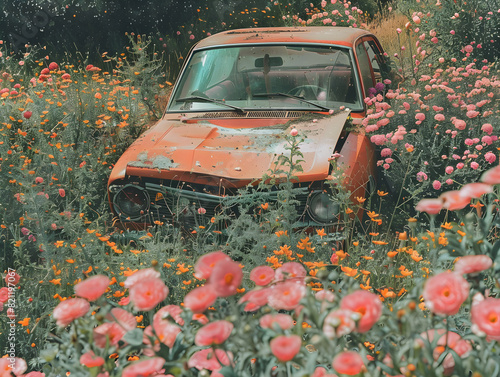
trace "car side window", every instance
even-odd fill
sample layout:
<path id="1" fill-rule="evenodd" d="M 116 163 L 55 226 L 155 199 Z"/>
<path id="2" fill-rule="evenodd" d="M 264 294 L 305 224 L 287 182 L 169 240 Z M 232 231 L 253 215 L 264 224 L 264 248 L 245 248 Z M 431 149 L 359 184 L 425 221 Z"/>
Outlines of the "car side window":
<path id="1" fill-rule="evenodd" d="M 381 82 L 385 78 L 387 78 L 387 75 L 391 68 L 387 66 L 386 60 L 384 56 L 381 52 L 378 46 L 373 39 L 369 39 L 364 42 L 364 45 L 366 49 L 372 66 L 375 79 L 376 82 Z"/>
<path id="2" fill-rule="evenodd" d="M 359 42 L 356 47 L 356 53 L 360 71 L 361 73 L 361 79 L 363 83 L 364 88 L 364 92 L 365 98 L 368 94 L 368 90 L 374 87 L 375 84 L 373 80 L 371 67 L 368 54 L 362 42 Z"/>

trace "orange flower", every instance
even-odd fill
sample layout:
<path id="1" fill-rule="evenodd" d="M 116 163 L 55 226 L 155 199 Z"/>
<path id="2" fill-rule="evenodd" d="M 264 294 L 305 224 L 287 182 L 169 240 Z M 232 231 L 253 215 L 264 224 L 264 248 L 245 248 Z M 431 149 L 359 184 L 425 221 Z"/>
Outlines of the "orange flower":
<path id="1" fill-rule="evenodd" d="M 323 238 L 321 237 L 328 235 L 325 232 L 324 228 L 320 229 L 321 230 L 316 229 L 316 232 L 319 237 L 320 235 L 321 240 Z"/>
<path id="2" fill-rule="evenodd" d="M 352 277 L 356 276 L 356 275 L 358 271 L 357 269 L 353 269 L 348 267 L 341 266 L 341 270 L 343 271 L 345 275 Z"/>
<path id="3" fill-rule="evenodd" d="M 398 253 L 398 251 L 389 251 L 387 254 L 388 257 L 391 258 L 395 257 Z"/>
<path id="4" fill-rule="evenodd" d="M 29 325 L 30 319 L 31 318 L 25 318 L 22 320 L 17 322 L 20 324 L 24 327 L 27 327 Z"/>
<path id="5" fill-rule="evenodd" d="M 265 202 L 267 203 L 261 204 L 261 208 L 264 210 L 267 210 L 269 206 L 269 203 Z"/>

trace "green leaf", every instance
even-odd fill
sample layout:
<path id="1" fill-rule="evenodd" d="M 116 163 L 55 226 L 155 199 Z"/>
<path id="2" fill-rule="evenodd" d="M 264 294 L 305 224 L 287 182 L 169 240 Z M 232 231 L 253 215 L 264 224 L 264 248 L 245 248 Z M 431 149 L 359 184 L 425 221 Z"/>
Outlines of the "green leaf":
<path id="1" fill-rule="evenodd" d="M 129 331 L 124 335 L 123 340 L 128 343 L 132 345 L 137 346 L 141 345 L 143 341 L 143 334 L 141 330 L 139 329 L 136 329 Z"/>

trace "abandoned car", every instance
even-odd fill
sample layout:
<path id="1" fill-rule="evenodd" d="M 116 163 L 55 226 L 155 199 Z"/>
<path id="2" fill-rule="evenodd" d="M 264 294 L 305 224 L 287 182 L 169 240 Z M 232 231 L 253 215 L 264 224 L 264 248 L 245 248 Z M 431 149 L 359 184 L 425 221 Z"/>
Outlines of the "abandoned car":
<path id="1" fill-rule="evenodd" d="M 303 156 L 302 171 L 296 172 L 294 186 L 298 189 L 297 210 L 303 225 L 330 225 L 338 222 L 339 208 L 331 201 L 329 187 L 324 184 L 331 173 L 332 165 L 329 158 L 334 154 L 345 175 L 345 182 L 353 196 L 364 197 L 367 183 L 374 174 L 374 149 L 367 137 L 355 127 L 365 115 L 364 98 L 373 93 L 375 87 L 380 87 L 390 69 L 378 40 L 369 32 L 353 28 L 327 27 L 297 27 L 293 28 L 261 28 L 226 31 L 209 37 L 197 43 L 192 49 L 175 84 L 163 117 L 133 143 L 117 162 L 109 178 L 108 193 L 112 211 L 119 221 L 128 228 L 162 223 L 195 226 L 200 215 L 213 220 L 219 213 L 231 211 L 226 202 L 238 197 L 240 189 L 257 184 L 264 175 L 275 170 L 279 155 L 290 153 L 286 146 L 292 128 L 305 138 L 299 149 Z M 230 216 L 239 216 L 234 205 Z"/>

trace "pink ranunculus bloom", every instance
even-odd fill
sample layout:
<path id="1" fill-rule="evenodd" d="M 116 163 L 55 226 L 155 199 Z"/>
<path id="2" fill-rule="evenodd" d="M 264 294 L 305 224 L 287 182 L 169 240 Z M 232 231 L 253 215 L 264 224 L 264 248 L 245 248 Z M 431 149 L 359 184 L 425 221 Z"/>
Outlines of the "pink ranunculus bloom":
<path id="1" fill-rule="evenodd" d="M 454 126 L 459 130 L 465 130 L 466 126 L 466 122 L 463 120 L 457 119 L 456 121 L 455 119 Z"/>
<path id="2" fill-rule="evenodd" d="M 330 302 L 334 302 L 335 298 L 335 296 L 333 292 L 329 290 L 323 289 L 321 290 L 316 292 L 315 295 L 316 300 L 321 301 Z"/>
<path id="3" fill-rule="evenodd" d="M 470 197 L 463 196 L 457 189 L 452 191 L 448 191 L 440 195 L 439 199 L 443 202 L 442 206 L 446 209 L 452 211 L 459 210 L 465 208 L 470 202 Z"/>
<path id="4" fill-rule="evenodd" d="M 216 349 L 208 348 L 196 352 L 191 356 L 187 363 L 189 368 L 195 368 L 199 370 L 206 369 L 212 371 L 217 371 L 221 369 L 224 365 L 229 365 L 232 361 L 232 356 L 231 352 L 227 352 L 221 349 Z"/>
<path id="5" fill-rule="evenodd" d="M 131 287 L 129 296 L 131 301 L 134 305 L 135 309 L 141 311 L 147 311 L 151 310 L 168 296 L 169 290 L 160 278 L 150 278 L 138 282 Z"/>
<path id="6" fill-rule="evenodd" d="M 158 375 L 163 368 L 165 361 L 162 357 L 156 357 L 154 358 L 141 360 L 133 363 L 123 369 L 122 377 L 139 377 L 137 376 L 145 377 L 154 376 Z"/>
<path id="7" fill-rule="evenodd" d="M 255 289 L 245 293 L 238 303 L 247 303 L 245 307 L 244 306 L 244 311 L 253 312 L 264 306 L 268 303 L 268 299 L 271 289 L 269 288 L 265 288 L 261 289 Z"/>
<path id="8" fill-rule="evenodd" d="M 436 114 L 434 117 L 435 120 L 438 121 L 443 121 L 445 120 L 445 116 L 442 114 Z"/>
<path id="9" fill-rule="evenodd" d="M 101 356 L 96 356 L 92 350 L 91 350 L 81 355 L 80 360 L 79 359 L 80 363 L 81 364 L 89 368 L 96 367 L 103 365 L 105 362 L 104 358 L 100 357 Z"/>
<path id="10" fill-rule="evenodd" d="M 422 182 L 428 179 L 428 178 L 427 174 L 421 171 L 417 173 L 416 177 L 417 181 Z"/>
<path id="11" fill-rule="evenodd" d="M 213 289 L 211 285 L 205 285 L 196 288 L 189 292 L 184 298 L 184 306 L 189 309 L 194 313 L 203 313 L 210 306 L 214 303 L 217 298 L 217 296 Z"/>
<path id="12" fill-rule="evenodd" d="M 293 281 L 284 281 L 276 284 L 271 287 L 270 292 L 268 299 L 268 305 L 277 310 L 292 310 L 298 307 L 301 299 L 305 296 L 306 290 L 304 286 Z"/>
<path id="13" fill-rule="evenodd" d="M 451 174 L 454 170 L 455 169 L 451 166 L 447 166 L 445 169 L 446 174 Z"/>
<path id="14" fill-rule="evenodd" d="M 302 341 L 301 337 L 298 335 L 291 335 L 287 336 L 281 335 L 270 341 L 270 347 L 273 354 L 278 360 L 282 362 L 286 362 L 291 360 L 300 352 Z"/>
<path id="15" fill-rule="evenodd" d="M 481 126 L 481 130 L 489 135 L 493 132 L 493 126 L 491 124 L 487 123 L 486 123 Z"/>
<path id="16" fill-rule="evenodd" d="M 326 368 L 319 366 L 317 367 L 316 367 L 311 377 L 338 377 L 337 375 L 332 373 L 328 373 L 328 371 Z"/>
<path id="17" fill-rule="evenodd" d="M 491 152 L 487 152 L 484 156 L 485 160 L 490 164 L 494 163 L 496 160 L 496 156 L 495 154 Z"/>
<path id="18" fill-rule="evenodd" d="M 345 351 L 338 354 L 332 361 L 332 365 L 336 372 L 346 375 L 357 375 L 363 370 L 364 366 L 363 360 L 359 353 L 354 351 Z"/>
<path id="19" fill-rule="evenodd" d="M 74 289 L 76 296 L 84 298 L 90 301 L 94 301 L 101 297 L 103 293 L 107 290 L 110 280 L 107 276 L 101 275 L 95 275 L 75 285 Z"/>
<path id="20" fill-rule="evenodd" d="M 294 128 L 290 131 L 290 135 L 293 137 L 294 137 L 298 135 L 298 130 L 295 128 Z"/>
<path id="21" fill-rule="evenodd" d="M 500 184 L 500 165 L 497 166 L 492 168 L 483 173 L 481 177 L 481 181 L 484 183 L 492 185 Z"/>
<path id="22" fill-rule="evenodd" d="M 194 267 L 195 275 L 198 279 L 208 279 L 211 274 L 213 269 L 217 263 L 223 260 L 231 260 L 231 258 L 227 255 L 221 251 L 217 251 L 206 254 L 199 258 Z"/>
<path id="23" fill-rule="evenodd" d="M 8 301 L 9 297 L 9 288 L 7 287 L 4 287 L 0 288 L 0 303 L 4 303 Z"/>
<path id="24" fill-rule="evenodd" d="M 359 313 L 355 313 L 350 310 L 337 309 L 331 312 L 325 317 L 323 325 L 323 332 L 327 338 L 332 339 L 341 337 L 350 333 L 356 329 L 356 323 L 354 319 L 360 316 Z"/>
<path id="25" fill-rule="evenodd" d="M 9 272 L 8 272 L 5 277 L 5 282 L 6 282 L 8 286 L 13 287 L 11 286 L 17 285 L 20 279 L 20 275 L 13 271 Z M 24 229 L 26 229 L 25 227 Z"/>
<path id="26" fill-rule="evenodd" d="M 380 317 L 382 313 L 382 305 L 378 295 L 372 293 L 364 290 L 358 290 L 343 297 L 340 304 L 340 309 L 347 310 L 360 314 L 361 318 L 357 323 L 357 331 L 362 333 L 370 330 Z"/>
<path id="27" fill-rule="evenodd" d="M 293 318 L 290 315 L 282 313 L 278 313 L 274 314 L 267 314 L 261 317 L 259 321 L 261 328 L 279 328 L 285 330 L 292 328 L 294 324 Z"/>
<path id="28" fill-rule="evenodd" d="M 437 344 L 433 351 L 433 358 L 437 361 L 443 352 L 446 352 L 446 347 L 456 352 L 458 356 L 463 358 L 467 357 L 472 349 L 470 342 L 463 339 L 457 333 L 440 329 L 437 330 L 433 329 L 420 334 L 420 338 L 416 339 L 416 344 L 423 348 L 428 346 L 429 343 L 434 343 L 437 337 Z M 445 357 L 442 364 L 444 369 L 444 375 L 447 376 L 452 374 L 454 369 L 455 363 L 454 356 L 449 352 Z"/>
<path id="29" fill-rule="evenodd" d="M 84 299 L 80 298 L 72 298 L 60 302 L 53 310 L 53 317 L 56 321 L 56 324 L 61 327 L 65 327 L 69 325 L 72 321 L 85 315 L 90 309 L 90 305 L 88 301 Z"/>
<path id="30" fill-rule="evenodd" d="M 488 341 L 497 340 L 495 341 L 500 341 L 500 299 L 491 297 L 485 298 L 480 294 L 478 293 L 474 296 L 471 311 L 472 330 L 475 334 L 484 336 L 485 334 Z"/>
<path id="31" fill-rule="evenodd" d="M 185 322 L 181 315 L 183 311 L 180 306 L 171 304 L 163 307 L 155 313 L 153 320 L 153 326 L 159 325 L 164 321 L 169 321 L 172 319 L 181 326 L 183 326 Z"/>
<path id="32" fill-rule="evenodd" d="M 177 338 L 177 335 L 182 331 L 179 325 L 167 320 L 157 321 L 153 323 L 152 329 L 154 329 L 154 332 L 158 338 L 160 342 L 166 345 L 167 347 L 172 348 Z"/>
<path id="33" fill-rule="evenodd" d="M 41 372 L 35 371 L 31 371 L 33 372 L 30 372 L 24 375 L 23 377 L 45 377 L 45 374 Z"/>
<path id="34" fill-rule="evenodd" d="M 433 181 L 432 185 L 435 190 L 439 190 L 440 189 L 442 185 L 440 181 L 436 180 L 434 181 Z"/>
<path id="35" fill-rule="evenodd" d="M 477 170 L 479 168 L 479 164 L 477 162 L 473 161 L 470 165 L 472 169 Z M 470 155 L 469 157 L 471 157 Z"/>
<path id="36" fill-rule="evenodd" d="M 492 193 L 493 192 L 493 188 L 492 186 L 485 183 L 482 183 L 476 182 L 474 183 L 470 183 L 463 186 L 459 191 L 461 196 L 468 198 L 479 198 L 483 195 L 485 194 Z"/>
<path id="37" fill-rule="evenodd" d="M 242 270 L 238 263 L 231 260 L 222 260 L 215 265 L 209 279 L 209 283 L 217 296 L 222 297 L 227 297 L 237 293 L 237 289 L 241 283 L 243 275 Z"/>
<path id="38" fill-rule="evenodd" d="M 8 357 L 2 357 L 0 360 L 0 377 L 10 377 L 13 375 L 21 377 L 27 369 L 27 364 L 25 360 L 21 358 L 15 357 L 12 358 Z"/>
<path id="39" fill-rule="evenodd" d="M 381 157 L 390 157 L 392 154 L 392 150 L 389 148 L 385 148 L 381 150 Z"/>
<path id="40" fill-rule="evenodd" d="M 270 283 L 274 279 L 275 275 L 275 270 L 268 266 L 258 266 L 253 269 L 250 273 L 250 280 L 252 280 L 256 285 L 260 286 L 264 286 Z"/>
<path id="41" fill-rule="evenodd" d="M 130 288 L 135 284 L 140 281 L 145 280 L 151 278 L 160 278 L 160 272 L 156 270 L 153 268 L 148 268 L 146 269 L 142 269 L 138 271 L 127 277 L 127 278 L 124 283 L 124 287 L 126 288 Z"/>
<path id="42" fill-rule="evenodd" d="M 301 263 L 295 262 L 285 262 L 282 266 L 277 269 L 275 273 L 275 281 L 283 281 L 288 279 L 292 279 L 294 280 L 303 282 L 305 277 L 307 276 L 307 272 Z"/>
<path id="43" fill-rule="evenodd" d="M 114 308 L 106 315 L 106 319 L 112 322 L 115 322 L 123 328 L 127 332 L 132 330 L 136 328 L 137 324 L 136 317 L 131 313 L 124 309 L 120 308 Z"/>
<path id="44" fill-rule="evenodd" d="M 61 197 L 65 197 L 66 194 L 64 189 L 60 188 L 58 191 L 58 192 Z"/>
<path id="45" fill-rule="evenodd" d="M 488 269 L 492 266 L 493 262 L 489 256 L 485 255 L 469 255 L 460 258 L 455 264 L 455 272 L 461 274 L 475 274 Z"/>
<path id="46" fill-rule="evenodd" d="M 231 322 L 224 320 L 220 320 L 218 321 L 210 322 L 202 327 L 198 330 L 195 336 L 195 344 L 198 346 L 208 346 L 219 345 L 225 342 L 229 337 L 234 327 L 234 326 Z"/>
<path id="47" fill-rule="evenodd" d="M 429 278 L 424 286 L 423 295 L 426 307 L 432 312 L 439 315 L 453 315 L 457 313 L 464 301 L 468 298 L 469 292 L 469 284 L 459 273 L 444 272 Z"/>
<path id="48" fill-rule="evenodd" d="M 425 120 L 426 117 L 424 113 L 420 113 L 420 112 L 416 114 L 415 117 L 416 120 L 421 121 Z"/>
<path id="49" fill-rule="evenodd" d="M 116 346 L 123 337 L 127 331 L 121 326 L 116 322 L 106 322 L 93 329 L 93 338 L 95 345 L 100 348 L 105 348 L 107 343 L 112 346 Z"/>
<path id="50" fill-rule="evenodd" d="M 421 199 L 417 204 L 415 208 L 417 211 L 421 212 L 425 212 L 432 215 L 438 214 L 443 208 L 443 204 L 442 200 L 438 199 Z"/>

